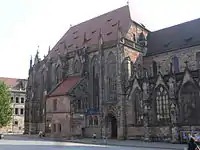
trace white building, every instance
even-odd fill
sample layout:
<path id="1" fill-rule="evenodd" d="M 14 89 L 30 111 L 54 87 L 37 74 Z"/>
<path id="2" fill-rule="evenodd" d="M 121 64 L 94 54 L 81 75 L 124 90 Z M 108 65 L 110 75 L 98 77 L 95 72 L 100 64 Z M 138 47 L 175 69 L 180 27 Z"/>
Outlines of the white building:
<path id="1" fill-rule="evenodd" d="M 24 122 L 25 106 L 26 96 L 25 98 L 26 92 L 26 88 L 27 80 L 25 79 L 6 78 L 1 78 L 0 76 L 0 81 L 3 81 L 9 88 L 11 92 L 11 99 L 13 111 L 12 119 L 9 125 L 6 127 L 0 129 L 0 132 L 15 133 L 23 133 L 24 131 Z"/>

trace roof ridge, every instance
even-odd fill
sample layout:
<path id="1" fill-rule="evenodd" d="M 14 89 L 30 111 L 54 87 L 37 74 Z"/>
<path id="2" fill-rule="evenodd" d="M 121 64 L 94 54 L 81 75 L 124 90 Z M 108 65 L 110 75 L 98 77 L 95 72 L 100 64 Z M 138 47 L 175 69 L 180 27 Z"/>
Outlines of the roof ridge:
<path id="1" fill-rule="evenodd" d="M 108 12 L 97 16 L 87 20 L 79 23 L 69 28 L 69 29 L 77 26 L 81 24 L 85 23 L 94 19 L 96 19 L 103 16 L 116 11 L 120 10 L 120 9 L 128 7 L 129 12 L 130 14 L 130 10 L 128 5 L 127 5 L 120 7 L 116 9 L 112 10 Z"/>

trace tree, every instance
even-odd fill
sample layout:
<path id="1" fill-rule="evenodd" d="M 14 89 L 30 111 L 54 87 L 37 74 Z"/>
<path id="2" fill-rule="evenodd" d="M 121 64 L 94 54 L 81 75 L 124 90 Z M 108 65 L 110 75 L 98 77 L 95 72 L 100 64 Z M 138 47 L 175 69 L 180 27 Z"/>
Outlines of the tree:
<path id="1" fill-rule="evenodd" d="M 5 84 L 6 83 L 4 83 L 0 81 L 0 127 L 1 127 L 5 126 L 9 124 L 12 118 L 12 111 L 10 97 L 10 92 L 8 88 Z"/>

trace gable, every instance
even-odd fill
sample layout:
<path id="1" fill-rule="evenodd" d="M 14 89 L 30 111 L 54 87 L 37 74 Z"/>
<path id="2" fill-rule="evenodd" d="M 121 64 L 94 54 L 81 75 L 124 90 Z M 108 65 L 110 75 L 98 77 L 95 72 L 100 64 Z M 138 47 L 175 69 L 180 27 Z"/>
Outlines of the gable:
<path id="1" fill-rule="evenodd" d="M 128 6 L 125 6 L 107 13 L 87 21 L 81 23 L 70 28 L 54 47 L 52 51 L 49 52 L 52 57 L 57 55 L 59 52 L 61 55 L 65 54 L 66 49 L 68 52 L 76 50 L 81 48 L 86 44 L 88 45 L 86 46 L 98 44 L 99 40 L 99 33 L 101 32 L 104 42 L 110 41 L 117 40 L 118 36 L 118 22 L 120 23 L 120 27 L 122 34 L 124 34 L 128 31 L 131 20 L 129 8 Z M 66 43 L 66 45 L 64 46 L 58 46 L 62 43 Z"/>

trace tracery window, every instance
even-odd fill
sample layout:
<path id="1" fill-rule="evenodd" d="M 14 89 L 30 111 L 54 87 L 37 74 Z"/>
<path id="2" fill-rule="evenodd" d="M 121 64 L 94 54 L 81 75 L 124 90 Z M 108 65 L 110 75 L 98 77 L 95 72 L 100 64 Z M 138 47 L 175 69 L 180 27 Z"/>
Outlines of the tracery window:
<path id="1" fill-rule="evenodd" d="M 168 93 L 166 89 L 162 86 L 158 86 L 160 87 L 157 87 L 156 92 L 156 114 L 157 122 L 162 123 L 169 123 L 170 119 L 169 102 Z"/>
<path id="2" fill-rule="evenodd" d="M 143 107 L 142 94 L 140 90 L 138 89 L 136 89 L 134 93 L 134 97 L 133 95 L 134 100 L 134 104 L 135 116 L 135 120 L 136 124 L 139 124 L 137 125 L 142 124 L 143 124 Z"/>
<path id="3" fill-rule="evenodd" d="M 198 87 L 194 84 L 190 82 L 188 82 L 184 84 L 181 90 L 180 96 L 181 94 L 180 111 L 180 119 L 181 123 L 186 123 L 195 124 L 200 123 L 199 116 L 199 114 L 200 112 L 198 107 L 195 107 L 200 105 L 199 98 L 199 94 Z"/>
<path id="4" fill-rule="evenodd" d="M 113 101 L 117 100 L 117 85 L 116 74 L 117 76 L 116 67 L 116 59 L 115 55 L 111 52 L 108 56 L 107 61 L 108 61 L 107 70 L 108 76 L 107 74 L 108 82 L 108 100 Z"/>

